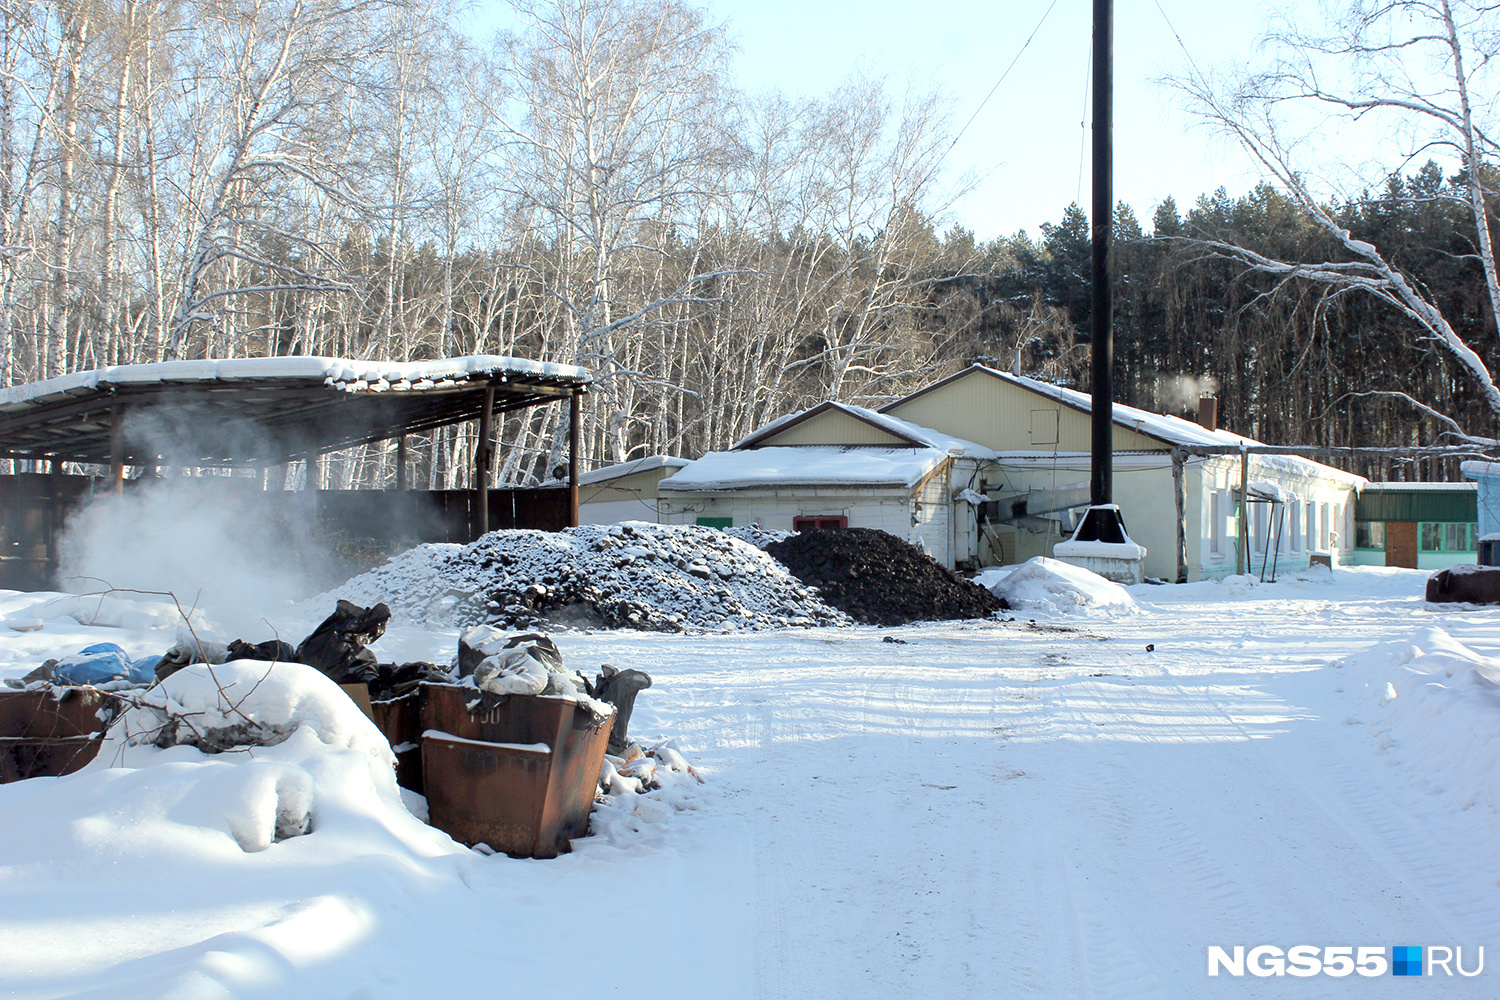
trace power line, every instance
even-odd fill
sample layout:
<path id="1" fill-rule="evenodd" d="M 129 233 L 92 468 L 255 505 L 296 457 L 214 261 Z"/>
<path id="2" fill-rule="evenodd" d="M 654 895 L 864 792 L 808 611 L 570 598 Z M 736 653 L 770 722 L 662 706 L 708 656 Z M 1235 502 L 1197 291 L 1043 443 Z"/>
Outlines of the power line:
<path id="1" fill-rule="evenodd" d="M 971 117 L 955 136 L 947 152 L 951 152 L 967 129 L 974 122 L 989 100 L 995 93 L 1029 46 L 1057 4 L 1057 0 L 1053 0 L 1033 30 L 984 99 L 980 103 Z"/>
<path id="2" fill-rule="evenodd" d="M 1184 54 L 1195 76 L 1201 78 L 1202 75 L 1185 44 L 1161 5 L 1160 0 L 1152 0 L 1174 38 Z"/>
<path id="3" fill-rule="evenodd" d="M 1092 38 L 1084 75 L 1083 98 L 1080 119 L 1080 153 L 1079 158 L 1077 186 L 1075 190 L 1075 203 L 1081 202 L 1081 190 L 1088 136 L 1087 126 L 1090 85 L 1093 62 Z"/>

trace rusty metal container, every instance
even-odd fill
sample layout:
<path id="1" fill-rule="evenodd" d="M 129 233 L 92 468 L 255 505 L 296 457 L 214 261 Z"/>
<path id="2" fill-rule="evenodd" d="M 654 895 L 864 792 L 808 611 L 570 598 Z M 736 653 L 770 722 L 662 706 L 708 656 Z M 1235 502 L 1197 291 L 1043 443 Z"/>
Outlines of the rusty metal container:
<path id="1" fill-rule="evenodd" d="M 75 736 L 71 737 L 33 738 L 0 737 L 0 783 L 8 783 L 34 777 L 58 776 L 72 773 L 82 768 L 97 756 L 101 740 L 93 736 Z"/>
<path id="2" fill-rule="evenodd" d="M 415 690 L 407 694 L 393 699 L 371 701 L 373 721 L 390 743 L 397 759 L 396 773 L 398 785 L 420 794 L 425 794 L 420 743 L 421 728 L 420 713 L 420 690 Z"/>
<path id="3" fill-rule="evenodd" d="M 114 696 L 91 687 L 61 687 L 32 690 L 0 691 L 0 784 L 32 777 L 68 774 L 81 768 L 97 755 L 100 742 L 98 737 L 119 712 L 121 702 Z"/>
<path id="4" fill-rule="evenodd" d="M 599 716 L 587 707 L 562 698 L 524 695 L 498 696 L 455 685 L 424 685 L 421 690 L 422 762 L 431 823 L 466 844 L 484 843 L 511 856 L 549 858 L 570 850 L 570 840 L 585 835 L 612 722 L 612 714 Z"/>

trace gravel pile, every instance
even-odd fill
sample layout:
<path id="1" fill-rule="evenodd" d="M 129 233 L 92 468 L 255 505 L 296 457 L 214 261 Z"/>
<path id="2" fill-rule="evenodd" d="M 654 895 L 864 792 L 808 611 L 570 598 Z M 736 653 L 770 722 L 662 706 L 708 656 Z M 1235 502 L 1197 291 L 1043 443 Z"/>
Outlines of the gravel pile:
<path id="1" fill-rule="evenodd" d="M 897 625 L 917 621 L 949 620 L 988 617 L 1008 605 L 984 588 L 963 579 L 905 541 L 875 528 L 807 530 L 766 546 L 766 553 L 787 566 L 802 582 L 816 587 L 823 600 L 860 622 L 882 625 Z"/>
<path id="2" fill-rule="evenodd" d="M 848 618 L 819 599 L 818 595 L 755 545 L 713 528 L 632 523 L 617 525 L 586 525 L 556 533 L 528 530 L 495 530 L 468 546 L 432 544 L 417 547 L 346 583 L 331 595 L 363 604 L 386 602 L 397 621 L 446 627 L 485 624 L 513 630 L 566 627 L 629 628 L 657 631 L 752 629 L 787 626 L 848 625 Z"/>

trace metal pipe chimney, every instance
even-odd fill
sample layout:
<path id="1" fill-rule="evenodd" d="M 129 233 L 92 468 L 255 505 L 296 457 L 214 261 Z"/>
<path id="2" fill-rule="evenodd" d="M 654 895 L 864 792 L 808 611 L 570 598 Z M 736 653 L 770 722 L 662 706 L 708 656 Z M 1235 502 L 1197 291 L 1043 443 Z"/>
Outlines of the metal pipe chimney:
<path id="1" fill-rule="evenodd" d="M 1197 420 L 1200 425 L 1209 430 L 1218 430 L 1218 402 L 1215 396 L 1201 396 L 1198 403 Z"/>

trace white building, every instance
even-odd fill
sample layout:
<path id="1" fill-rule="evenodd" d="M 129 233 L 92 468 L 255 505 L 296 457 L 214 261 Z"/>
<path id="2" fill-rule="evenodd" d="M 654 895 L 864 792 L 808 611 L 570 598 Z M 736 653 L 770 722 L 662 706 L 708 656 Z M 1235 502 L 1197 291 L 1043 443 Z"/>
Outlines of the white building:
<path id="1" fill-rule="evenodd" d="M 658 484 L 662 521 L 723 527 L 756 524 L 781 531 L 817 527 L 866 527 L 882 529 L 921 547 L 950 567 L 955 553 L 969 553 L 977 545 L 974 505 L 983 499 L 969 488 L 983 466 L 993 462 L 995 455 L 983 446 L 859 407 L 830 402 L 779 419 L 740 441 L 730 451 L 707 454 Z"/>
<path id="2" fill-rule="evenodd" d="M 878 527 L 919 544 L 946 565 L 964 567 L 1013 563 L 1046 554 L 1072 530 L 1074 515 L 1088 503 L 1091 428 L 1089 395 L 975 365 L 875 411 L 830 402 L 780 419 L 744 439 L 727 452 L 709 453 L 658 484 L 661 518 L 666 523 L 759 524 L 779 530 L 825 525 Z M 1261 443 L 1191 421 L 1116 404 L 1114 411 L 1114 496 L 1133 539 L 1146 547 L 1145 574 L 1153 578 L 1195 580 L 1272 567 L 1282 570 L 1306 567 L 1313 552 L 1347 562 L 1353 558 L 1353 504 L 1363 478 L 1303 458 L 1249 453 Z"/>
<path id="3" fill-rule="evenodd" d="M 689 464 L 688 460 L 669 456 L 651 456 L 593 470 L 579 474 L 579 524 L 608 524 L 631 520 L 659 522 L 657 491 L 659 482 Z"/>

